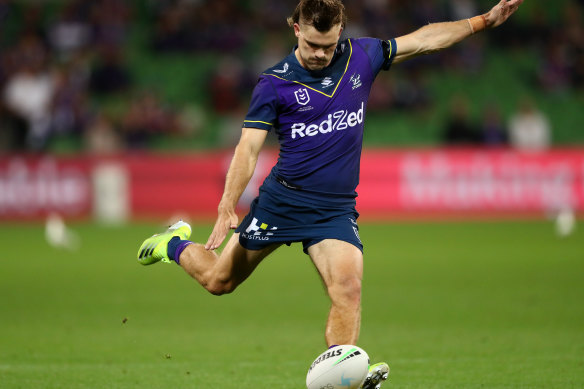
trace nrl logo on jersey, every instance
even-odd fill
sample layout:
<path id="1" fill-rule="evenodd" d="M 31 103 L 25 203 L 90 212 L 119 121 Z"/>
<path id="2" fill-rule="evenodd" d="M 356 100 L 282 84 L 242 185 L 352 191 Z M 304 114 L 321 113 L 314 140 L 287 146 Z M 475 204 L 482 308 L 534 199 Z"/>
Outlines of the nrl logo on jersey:
<path id="1" fill-rule="evenodd" d="M 354 90 L 362 86 L 362 83 L 360 79 L 360 74 L 353 74 L 350 79 L 350 82 L 352 82 L 352 90 Z"/>
<path id="2" fill-rule="evenodd" d="M 301 88 L 294 92 L 294 94 L 299 105 L 307 105 L 310 100 L 309 94 L 307 89 L 305 88 Z"/>

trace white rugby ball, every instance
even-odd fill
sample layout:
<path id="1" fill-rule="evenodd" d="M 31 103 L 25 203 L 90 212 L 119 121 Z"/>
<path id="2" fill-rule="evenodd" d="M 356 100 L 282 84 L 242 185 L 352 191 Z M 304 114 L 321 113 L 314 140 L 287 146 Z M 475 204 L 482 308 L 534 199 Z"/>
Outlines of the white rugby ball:
<path id="1" fill-rule="evenodd" d="M 369 358 L 367 353 L 362 349 L 357 346 L 351 345 L 340 345 L 331 348 L 325 351 L 316 358 L 309 368 L 306 379 L 307 389 L 358 389 L 368 374 L 369 362 Z"/>

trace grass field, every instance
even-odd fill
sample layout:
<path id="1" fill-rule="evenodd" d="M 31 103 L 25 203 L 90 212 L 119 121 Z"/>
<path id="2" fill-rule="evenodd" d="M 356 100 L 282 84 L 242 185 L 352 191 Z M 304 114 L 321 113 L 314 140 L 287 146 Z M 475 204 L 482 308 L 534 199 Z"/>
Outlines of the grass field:
<path id="1" fill-rule="evenodd" d="M 323 330 L 328 303 L 318 276 L 299 246 L 283 247 L 266 260 L 251 278 L 232 295 L 218 297 L 209 295 L 175 265 L 139 266 L 134 254 L 142 239 L 160 228 L 153 224 L 110 228 L 78 223 L 71 226 L 82 238 L 82 248 L 74 253 L 51 248 L 44 242 L 42 226 L 0 224 L 2 247 L 0 265 L 0 388 L 146 388 L 303 389 L 306 371 L 313 358 L 324 350 Z M 584 388 L 584 229 L 567 238 L 556 238 L 550 222 L 522 222 L 361 224 L 361 236 L 366 245 L 361 345 L 373 359 L 388 361 L 392 370 L 387 388 Z M 211 226 L 195 225 L 193 237 L 206 238 Z"/>

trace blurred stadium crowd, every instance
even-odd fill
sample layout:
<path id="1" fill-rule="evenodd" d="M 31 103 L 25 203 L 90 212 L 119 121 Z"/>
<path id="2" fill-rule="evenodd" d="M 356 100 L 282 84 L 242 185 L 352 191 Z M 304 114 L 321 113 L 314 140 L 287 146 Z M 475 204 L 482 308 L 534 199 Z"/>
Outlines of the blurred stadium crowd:
<path id="1" fill-rule="evenodd" d="M 30 1 L 0 0 L 0 149 L 7 151 L 52 151 L 55 138 L 73 140 L 75 150 L 103 153 L 132 149 L 149 149 L 169 138 L 188 139 L 203 138 L 211 117 L 227 119 L 230 136 L 209 138 L 204 147 L 222 147 L 236 138 L 258 73 L 285 57 L 295 42 L 285 20 L 296 4 L 296 0 L 220 0 L 94 0 Z M 538 59 L 533 71 L 523 81 L 535 90 L 551 94 L 580 93 L 584 92 L 584 0 L 524 3 L 524 10 L 504 27 L 465 41 L 452 49 L 401 65 L 397 75 L 380 77 L 372 92 L 368 110 L 374 112 L 421 112 L 431 109 L 438 102 L 424 79 L 429 71 L 443 68 L 480 77 L 485 58 L 492 49 L 511 57 L 518 52 L 528 52 Z M 467 18 L 488 10 L 496 1 L 460 0 L 345 0 L 350 18 L 344 36 L 369 36 L 388 38 L 408 33 L 427 23 Z M 469 100 L 456 95 L 450 103 L 452 110 L 444 124 L 441 142 L 457 144 L 526 145 L 530 148 L 546 148 L 551 142 L 549 119 L 536 108 L 533 101 L 523 101 L 514 118 L 504 118 L 496 105 L 483 106 L 483 117 L 476 122 L 468 113 Z M 177 57 L 189 64 L 204 82 L 182 84 L 182 98 L 167 99 L 164 89 L 171 79 L 189 76 L 164 69 L 158 71 L 159 85 L 153 88 L 139 76 L 144 68 L 158 61 Z M 200 65 L 210 61 L 212 66 Z"/>

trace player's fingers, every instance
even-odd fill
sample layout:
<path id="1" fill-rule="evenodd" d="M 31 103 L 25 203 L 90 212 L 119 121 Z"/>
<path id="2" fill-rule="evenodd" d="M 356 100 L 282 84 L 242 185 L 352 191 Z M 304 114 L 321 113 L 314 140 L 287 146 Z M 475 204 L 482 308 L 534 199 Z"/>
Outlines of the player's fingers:
<path id="1" fill-rule="evenodd" d="M 230 223 L 230 229 L 234 229 L 237 228 L 238 224 L 238 217 L 237 215 L 233 215 L 231 218 Z"/>
<path id="2" fill-rule="evenodd" d="M 511 12 L 515 12 L 518 8 L 523 2 L 525 0 L 515 0 L 511 3 L 513 4 L 510 4 Z"/>
<path id="3" fill-rule="evenodd" d="M 213 243 L 215 239 L 215 230 L 212 231 L 214 232 L 212 232 L 204 246 L 205 249 L 208 250 L 209 250 Z"/>
<path id="4" fill-rule="evenodd" d="M 230 213 L 228 214 L 220 214 L 216 222 L 212 232 L 208 239 L 208 240 L 204 247 L 208 250 L 213 250 L 217 248 L 222 244 L 226 237 L 229 230 L 237 228 L 238 222 L 238 216 L 234 213 Z"/>
<path id="5" fill-rule="evenodd" d="M 232 227 L 234 224 L 237 225 L 237 217 L 235 217 L 235 224 L 232 217 L 230 220 L 218 220 L 216 224 L 213 232 L 206 247 L 206 249 L 210 250 L 214 250 L 218 248 L 222 244 L 226 237 L 228 232 Z"/>
<path id="6" fill-rule="evenodd" d="M 209 238 L 208 241 L 205 246 L 205 249 L 209 250 L 213 250 L 219 247 L 225 236 L 225 235 L 218 231 L 216 232 L 214 231 Z"/>
<path id="7" fill-rule="evenodd" d="M 522 1 L 523 0 L 515 0 L 508 3 L 507 4 L 504 10 L 503 14 L 504 20 L 507 20 L 518 8 Z"/>
<path id="8" fill-rule="evenodd" d="M 205 245 L 205 249 L 210 250 L 212 250 L 219 246 L 223 239 L 224 239 L 225 233 L 222 233 L 223 228 L 222 224 L 220 220 L 218 220 L 215 225 L 211 234 L 208 239 L 207 243 Z M 223 235 L 223 238 L 221 238 L 221 235 Z M 217 243 L 219 240 L 219 244 Z"/>
<path id="9" fill-rule="evenodd" d="M 210 250 L 214 250 L 218 248 L 222 243 L 226 236 L 226 233 L 220 233 L 219 235 L 215 236 L 215 238 L 213 242 L 211 242 L 211 244 L 209 248 Z"/>

